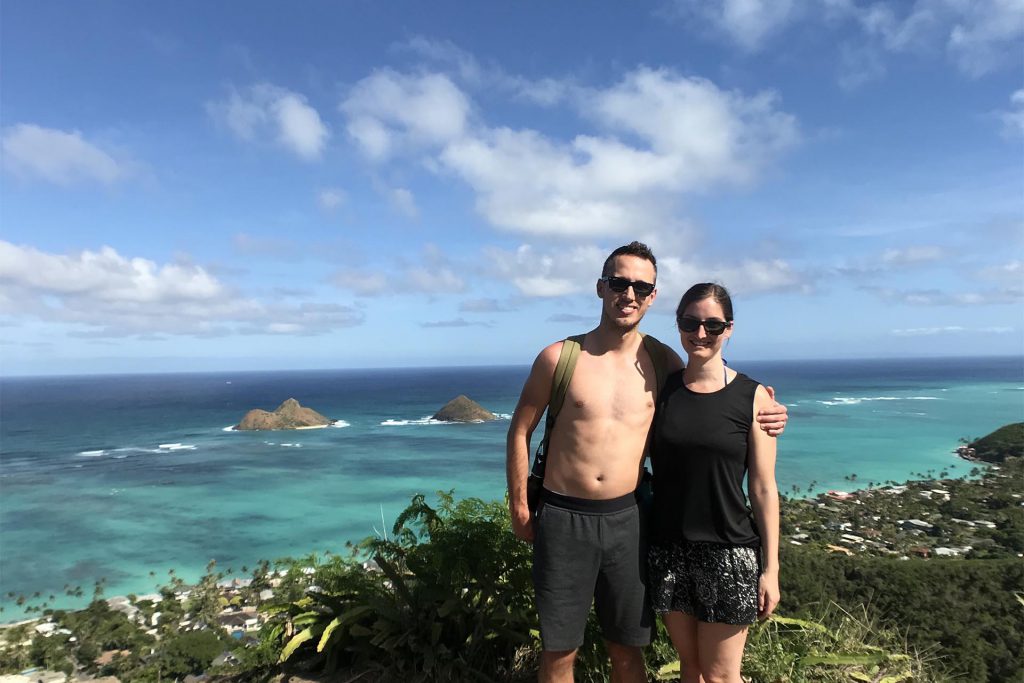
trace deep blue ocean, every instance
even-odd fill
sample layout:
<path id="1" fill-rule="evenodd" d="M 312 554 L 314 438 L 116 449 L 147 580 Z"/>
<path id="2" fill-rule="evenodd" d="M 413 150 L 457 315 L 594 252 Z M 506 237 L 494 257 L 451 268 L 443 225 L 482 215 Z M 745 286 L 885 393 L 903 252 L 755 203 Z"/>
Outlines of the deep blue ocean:
<path id="1" fill-rule="evenodd" d="M 84 604 L 96 579 L 106 578 L 106 595 L 152 592 L 173 567 L 182 578 L 194 579 L 213 558 L 221 569 L 252 566 L 257 560 L 335 550 L 389 526 L 414 493 L 454 489 L 457 496 L 504 496 L 504 437 L 528 366 L 476 368 L 308 371 L 19 378 L 0 379 L 0 594 L 4 621 L 21 615 L 7 594 L 55 594 L 58 607 Z M 791 422 L 779 444 L 778 473 L 780 491 L 842 489 L 948 470 L 951 476 L 966 475 L 972 466 L 951 453 L 960 437 L 979 437 L 1006 423 L 1024 419 L 1024 358 L 771 362 L 735 363 L 734 367 L 777 389 L 779 400 L 789 406 Z M 259 433 L 225 431 L 253 407 L 272 410 L 289 396 L 341 423 L 329 429 Z M 504 419 L 481 424 L 437 424 L 425 419 L 458 393 L 469 396 Z M 78 600 L 63 596 L 67 584 L 83 586 L 86 596 Z"/>

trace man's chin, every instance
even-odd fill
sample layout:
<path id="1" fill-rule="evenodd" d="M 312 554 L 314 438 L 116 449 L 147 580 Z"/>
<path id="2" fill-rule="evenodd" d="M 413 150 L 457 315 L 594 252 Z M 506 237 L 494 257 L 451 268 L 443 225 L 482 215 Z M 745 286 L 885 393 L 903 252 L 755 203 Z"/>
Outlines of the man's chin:
<path id="1" fill-rule="evenodd" d="M 623 331 L 629 331 L 636 328 L 640 323 L 640 318 L 631 316 L 627 317 L 610 316 L 606 316 L 606 319 L 613 328 Z"/>

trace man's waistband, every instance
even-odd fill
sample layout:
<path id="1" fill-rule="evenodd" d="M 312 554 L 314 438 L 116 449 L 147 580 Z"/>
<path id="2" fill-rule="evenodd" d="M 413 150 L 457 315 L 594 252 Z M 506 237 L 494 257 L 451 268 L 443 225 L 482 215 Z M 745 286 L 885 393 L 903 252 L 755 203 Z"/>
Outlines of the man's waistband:
<path id="1" fill-rule="evenodd" d="M 563 495 L 543 488 L 541 492 L 541 501 L 546 504 L 577 512 L 593 514 L 600 514 L 617 512 L 638 506 L 638 499 L 635 491 L 616 498 L 608 499 L 589 499 Z"/>

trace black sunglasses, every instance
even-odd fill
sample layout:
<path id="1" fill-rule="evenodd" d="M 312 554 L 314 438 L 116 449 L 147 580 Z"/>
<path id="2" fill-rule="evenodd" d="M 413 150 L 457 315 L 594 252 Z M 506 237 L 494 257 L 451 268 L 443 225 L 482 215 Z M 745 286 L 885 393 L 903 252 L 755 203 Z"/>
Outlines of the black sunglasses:
<path id="1" fill-rule="evenodd" d="M 712 336 L 719 336 L 732 325 L 732 321 L 726 321 L 715 319 L 700 320 L 689 316 L 684 316 L 676 320 L 680 330 L 684 332 L 690 333 L 698 331 L 699 327 L 703 325 L 707 333 Z"/>
<path id="2" fill-rule="evenodd" d="M 600 280 L 606 282 L 609 287 L 613 292 L 620 293 L 624 292 L 631 286 L 635 294 L 639 298 L 644 298 L 653 293 L 656 285 L 643 281 L 633 281 L 626 278 L 615 276 L 602 276 Z"/>

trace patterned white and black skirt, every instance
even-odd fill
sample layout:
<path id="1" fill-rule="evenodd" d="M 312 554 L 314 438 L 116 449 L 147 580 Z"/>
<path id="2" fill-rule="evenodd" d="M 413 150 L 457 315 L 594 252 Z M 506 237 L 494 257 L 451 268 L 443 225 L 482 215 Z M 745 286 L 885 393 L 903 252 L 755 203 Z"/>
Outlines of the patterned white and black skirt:
<path id="1" fill-rule="evenodd" d="M 653 609 L 659 613 L 681 611 L 707 623 L 750 624 L 757 620 L 758 590 L 761 571 L 760 553 L 755 548 L 708 543 L 680 541 L 666 544 L 650 544 L 648 552 L 648 589 Z"/>

